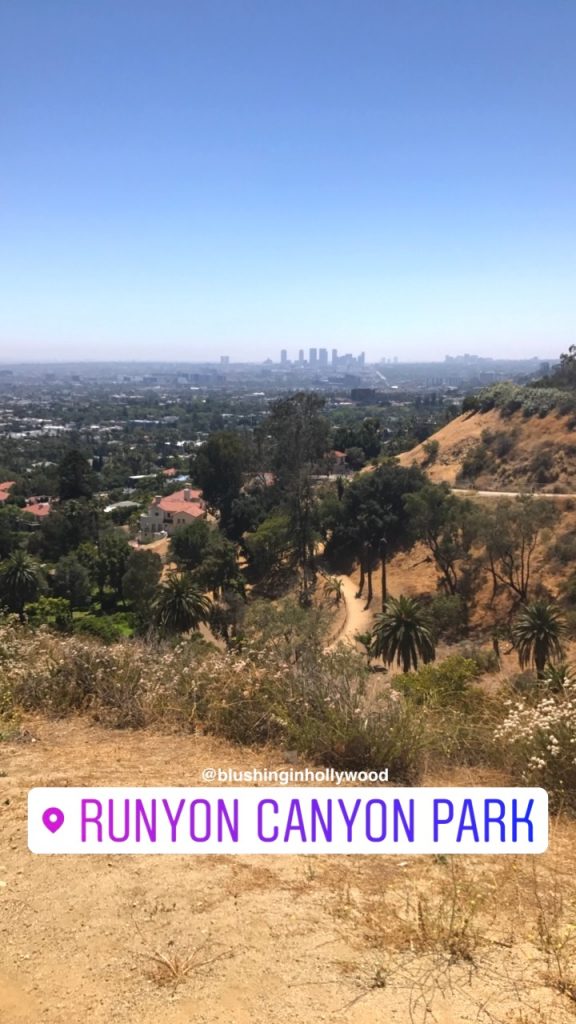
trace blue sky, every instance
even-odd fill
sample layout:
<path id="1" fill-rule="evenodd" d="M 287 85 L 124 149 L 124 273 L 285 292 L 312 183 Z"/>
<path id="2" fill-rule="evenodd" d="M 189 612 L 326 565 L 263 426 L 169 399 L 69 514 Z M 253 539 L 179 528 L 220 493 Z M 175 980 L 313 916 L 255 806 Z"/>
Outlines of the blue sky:
<path id="1" fill-rule="evenodd" d="M 470 351 L 488 355 L 555 355 L 576 340 L 576 8 L 574 0 L 186 0 L 9 0 L 0 6 L 0 360 L 89 358 L 204 359 L 226 354 L 258 360 L 314 344 L 412 360 Z"/>

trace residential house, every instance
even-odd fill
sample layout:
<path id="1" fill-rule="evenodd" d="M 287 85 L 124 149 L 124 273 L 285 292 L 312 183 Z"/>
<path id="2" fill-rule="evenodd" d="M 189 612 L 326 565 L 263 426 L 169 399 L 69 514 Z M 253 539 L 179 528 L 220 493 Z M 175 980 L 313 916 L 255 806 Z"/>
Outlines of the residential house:
<path id="1" fill-rule="evenodd" d="M 35 516 L 38 520 L 43 518 L 50 514 L 52 507 L 50 498 L 45 496 L 40 497 L 31 497 L 26 499 L 26 504 L 22 511 L 29 513 Z"/>
<path id="2" fill-rule="evenodd" d="M 145 538 L 164 533 L 170 536 L 180 527 L 187 525 L 201 518 L 206 518 L 206 508 L 202 498 L 202 492 L 187 487 L 164 497 L 156 496 L 147 511 L 140 518 L 140 537 Z"/>

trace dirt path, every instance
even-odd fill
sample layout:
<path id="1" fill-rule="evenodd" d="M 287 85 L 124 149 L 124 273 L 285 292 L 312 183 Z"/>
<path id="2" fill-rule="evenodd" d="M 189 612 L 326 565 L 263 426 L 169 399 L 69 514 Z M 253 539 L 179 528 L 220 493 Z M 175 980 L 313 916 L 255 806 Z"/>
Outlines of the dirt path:
<path id="1" fill-rule="evenodd" d="M 480 490 L 452 487 L 451 490 L 454 494 L 472 497 L 493 498 L 509 498 L 524 497 L 529 495 L 535 499 L 564 500 L 576 500 L 576 493 L 557 493 L 536 491 L 532 492 L 520 491 L 500 491 Z"/>
<path id="2" fill-rule="evenodd" d="M 342 575 L 335 577 L 342 582 L 343 599 L 346 610 L 346 617 L 340 629 L 329 645 L 328 649 L 332 649 L 337 643 L 343 643 L 355 644 L 355 635 L 369 631 L 372 627 L 375 613 L 378 609 L 376 600 L 374 598 L 370 608 L 365 610 L 365 594 L 360 598 L 356 598 L 357 584 L 351 576 Z"/>

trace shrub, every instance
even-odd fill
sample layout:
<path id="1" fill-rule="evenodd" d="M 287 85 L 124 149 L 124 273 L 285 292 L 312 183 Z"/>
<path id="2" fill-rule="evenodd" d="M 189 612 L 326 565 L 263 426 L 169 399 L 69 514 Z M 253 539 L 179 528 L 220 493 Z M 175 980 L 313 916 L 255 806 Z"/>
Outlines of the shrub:
<path id="1" fill-rule="evenodd" d="M 90 615 L 86 615 L 74 622 L 74 632 L 97 638 L 107 644 L 114 643 L 121 639 L 124 634 L 122 627 L 114 622 L 111 618 L 106 616 L 100 617 Z"/>
<path id="2" fill-rule="evenodd" d="M 561 690 L 555 694 L 541 689 L 537 700 L 516 698 L 508 701 L 506 717 L 496 731 L 496 737 L 501 744 L 508 764 L 520 782 L 530 785 L 542 786 L 548 791 L 552 806 L 564 806 L 576 811 L 576 680 L 568 674 Z"/>
<path id="3" fill-rule="evenodd" d="M 476 662 L 458 655 L 452 655 L 439 664 L 422 666 L 417 672 L 408 673 L 394 681 L 395 687 L 408 697 L 410 701 L 419 704 L 433 703 L 443 706 L 466 703 L 470 690 L 470 683 L 478 677 L 480 672 Z"/>
<path id="4" fill-rule="evenodd" d="M 423 465 L 427 467 L 433 465 L 437 460 L 440 449 L 440 445 L 437 439 L 433 439 L 423 443 L 423 450 L 425 454 L 425 460 Z"/>
<path id="5" fill-rule="evenodd" d="M 463 460 L 459 475 L 459 479 L 466 480 L 473 480 L 483 472 L 489 470 L 493 461 L 490 453 L 485 443 L 481 442 L 470 449 Z"/>
<path id="6" fill-rule="evenodd" d="M 460 595 L 445 595 L 435 596 L 430 603 L 428 610 L 434 633 L 436 638 L 452 642 L 459 640 L 466 634 L 468 623 L 468 614 L 466 604 Z"/>
<path id="7" fill-rule="evenodd" d="M 553 454 L 550 450 L 542 449 L 535 453 L 529 463 L 529 472 L 532 476 L 535 482 L 541 485 L 551 483 L 559 476 L 554 467 L 554 458 Z"/>
<path id="8" fill-rule="evenodd" d="M 567 565 L 572 562 L 576 562 L 576 535 L 569 530 L 558 537 L 548 550 L 548 557 L 563 565 Z"/>
<path id="9" fill-rule="evenodd" d="M 472 685 L 483 671 L 474 659 L 453 655 L 438 665 L 424 667 L 417 672 L 395 680 L 395 686 L 402 692 L 409 703 L 421 708 L 423 712 L 422 725 L 426 739 L 426 752 L 429 760 L 439 765 L 466 764 L 472 765 L 491 764 L 495 760 L 494 727 L 500 717 L 500 705 L 497 699 L 488 697 L 479 687 Z"/>
<path id="10" fill-rule="evenodd" d="M 566 398 L 566 393 L 557 388 L 535 387 L 517 385 L 510 382 L 502 382 L 479 392 L 474 399 L 477 407 L 482 413 L 494 408 L 500 409 L 503 416 L 508 417 L 521 410 L 525 418 L 536 416 L 544 417 L 555 408 L 570 408 L 570 403 Z"/>
<path id="11" fill-rule="evenodd" d="M 468 660 L 473 661 L 477 668 L 478 674 L 493 673 L 498 671 L 500 666 L 498 656 L 494 650 L 482 648 L 472 644 L 466 644 L 459 647 L 460 656 Z"/>
<path id="12" fill-rule="evenodd" d="M 342 770 L 361 770 L 389 768 L 391 778 L 400 783 L 412 784 L 419 779 L 422 767 L 424 740 L 418 713 L 390 691 L 375 703 L 368 700 L 366 694 L 367 671 L 364 661 L 357 654 L 342 650 L 306 663 L 298 661 L 290 666 L 277 658 L 277 652 L 270 644 L 235 663 L 233 674 L 202 684 L 196 710 L 205 728 L 234 742 L 245 744 L 274 742 L 297 751 L 316 763 Z"/>
<path id="13" fill-rule="evenodd" d="M 198 728 L 245 745 L 274 743 L 297 750 L 313 762 L 334 768 L 362 770 L 388 768 L 395 782 L 413 784 L 420 779 L 426 740 L 422 727 L 420 709 L 389 690 L 376 701 L 366 695 L 370 676 L 362 656 L 343 648 L 327 655 L 313 644 L 304 651 L 285 638 L 246 642 L 242 654 L 218 651 L 195 636 L 174 645 L 148 646 L 140 641 L 104 646 L 96 640 L 76 636 L 62 637 L 42 628 L 34 633 L 23 628 L 0 624 L 1 704 L 8 710 L 42 711 L 55 717 L 85 711 L 98 721 L 117 728 L 136 728 L 157 724 L 165 728 L 194 731 Z"/>

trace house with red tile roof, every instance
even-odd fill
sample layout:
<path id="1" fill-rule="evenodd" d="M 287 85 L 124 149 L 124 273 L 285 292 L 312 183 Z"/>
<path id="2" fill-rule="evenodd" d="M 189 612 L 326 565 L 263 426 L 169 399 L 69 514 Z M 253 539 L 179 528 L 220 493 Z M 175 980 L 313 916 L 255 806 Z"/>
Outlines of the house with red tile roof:
<path id="1" fill-rule="evenodd" d="M 9 497 L 11 489 L 15 486 L 15 481 L 6 481 L 0 483 L 0 503 L 5 502 Z"/>
<path id="2" fill-rule="evenodd" d="M 26 504 L 22 511 L 29 513 L 40 519 L 50 514 L 51 510 L 51 503 L 49 498 L 44 498 L 32 497 L 27 499 L 26 500 Z"/>
<path id="3" fill-rule="evenodd" d="M 201 518 L 206 518 L 206 508 L 202 498 L 202 492 L 188 487 L 166 496 L 156 496 L 147 511 L 140 518 L 140 534 L 143 538 L 165 533 L 171 536 L 175 530 Z"/>

